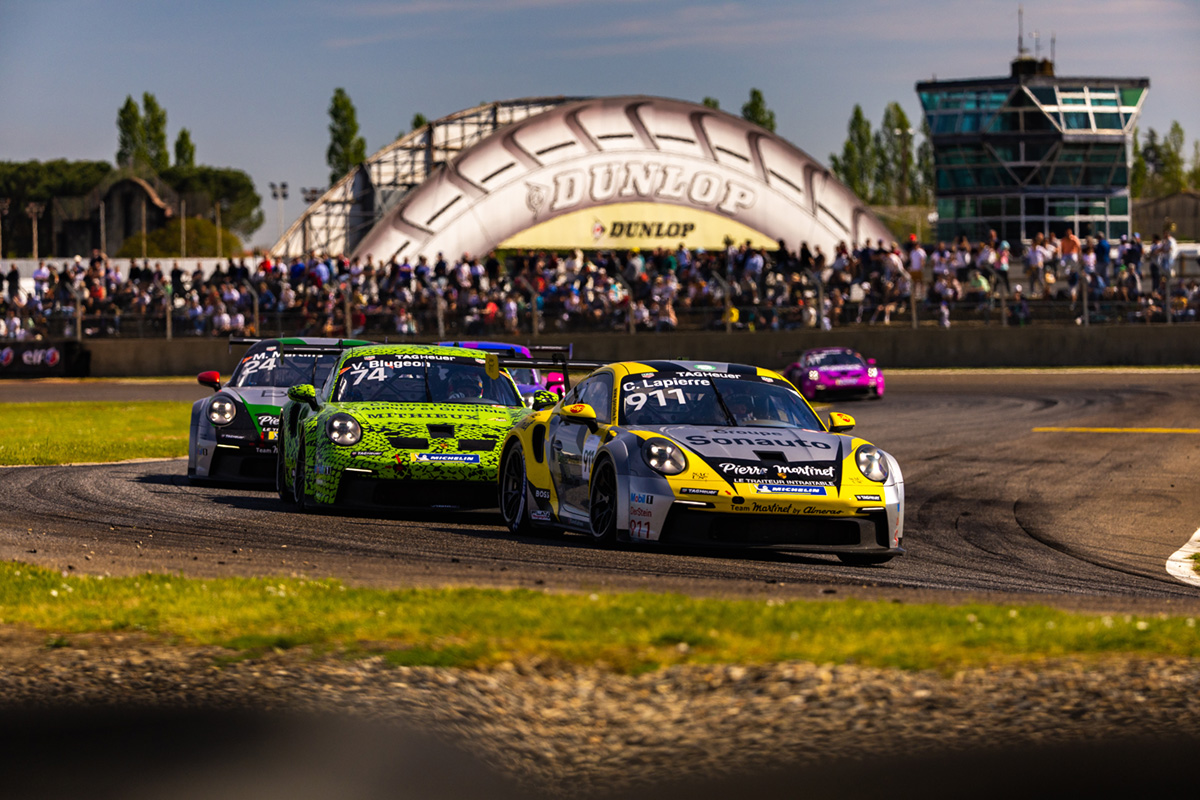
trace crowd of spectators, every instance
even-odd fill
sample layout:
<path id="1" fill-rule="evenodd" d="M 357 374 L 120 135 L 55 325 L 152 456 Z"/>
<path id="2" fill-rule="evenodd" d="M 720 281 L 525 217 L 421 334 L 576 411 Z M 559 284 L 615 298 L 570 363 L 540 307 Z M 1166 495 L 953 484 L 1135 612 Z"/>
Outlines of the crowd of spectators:
<path id="1" fill-rule="evenodd" d="M 821 325 L 891 324 L 911 311 L 914 297 L 922 317 L 949 325 L 953 311 L 991 318 L 1001 306 L 1012 324 L 1030 321 L 1030 301 L 1066 300 L 1099 316 L 1105 303 L 1120 303 L 1129 319 L 1161 320 L 1168 308 L 1177 319 L 1194 319 L 1198 302 L 1197 281 L 1172 280 L 1177 246 L 1169 233 L 1144 246 L 1138 234 L 1118 242 L 1038 235 L 1018 252 L 993 232 L 980 241 L 960 240 L 925 248 L 913 237 L 903 246 L 882 241 L 838 245 L 832 254 L 804 243 L 794 251 L 781 241 L 773 249 L 729 242 L 722 251 L 687 247 L 574 252 L 514 251 L 502 263 L 496 255 L 389 261 L 313 255 L 284 261 L 238 258 L 219 263 L 213 271 L 189 270 L 179 261 L 113 260 L 98 251 L 60 264 L 39 262 L 30 289 L 23 288 L 14 265 L 6 274 L 0 306 L 0 338 L 74 337 L 78 318 L 86 335 L 163 335 L 169 308 L 173 336 L 272 335 L 430 337 L 528 334 L 535 323 L 542 332 L 702 329 L 781 329 Z"/>

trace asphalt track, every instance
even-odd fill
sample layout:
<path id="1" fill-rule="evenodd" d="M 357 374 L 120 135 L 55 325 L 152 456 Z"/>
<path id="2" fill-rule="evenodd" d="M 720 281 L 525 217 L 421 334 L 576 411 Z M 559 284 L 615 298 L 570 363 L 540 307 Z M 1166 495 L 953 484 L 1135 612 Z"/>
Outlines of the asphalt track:
<path id="1" fill-rule="evenodd" d="M 1168 575 L 1165 562 L 1200 528 L 1200 500 L 1194 475 L 1200 463 L 1199 370 L 1074 370 L 1070 371 L 894 372 L 883 400 L 838 403 L 835 408 L 857 417 L 857 433 L 895 454 L 904 470 L 907 498 L 905 555 L 879 567 L 849 567 L 830 557 L 767 551 L 668 550 L 638 547 L 602 552 L 577 534 L 551 539 L 512 536 L 500 524 L 496 512 L 442 513 L 415 511 L 381 519 L 369 516 L 298 513 L 269 491 L 188 484 L 185 460 L 0 469 L 0 558 L 30 562 L 81 573 L 133 574 L 150 571 L 199 576 L 240 575 L 335 576 L 357 585 L 487 585 L 575 591 L 664 590 L 703 595 L 880 596 L 951 602 L 966 598 L 1045 603 L 1062 607 L 1185 610 L 1200 608 L 1200 588 Z M 186 381 L 39 381 L 0 383 L 0 402 L 83 399 L 196 399 L 208 390 Z"/>

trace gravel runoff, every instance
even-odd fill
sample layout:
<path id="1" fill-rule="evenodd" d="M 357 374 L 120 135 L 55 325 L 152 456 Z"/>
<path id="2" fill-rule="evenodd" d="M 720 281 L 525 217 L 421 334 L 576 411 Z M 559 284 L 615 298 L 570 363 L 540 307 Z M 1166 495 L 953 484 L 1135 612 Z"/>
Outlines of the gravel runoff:
<path id="1" fill-rule="evenodd" d="M 825 784 L 836 797 L 858 796 L 849 787 L 873 787 L 897 797 L 906 768 L 945 780 L 949 763 L 965 764 L 980 753 L 1005 754 L 978 767 L 993 774 L 971 790 L 978 797 L 1014 778 L 1013 766 L 1035 753 L 1051 753 L 1045 772 L 1070 775 L 1077 791 L 1083 774 L 1109 783 L 1118 756 L 1079 754 L 1090 766 L 1071 771 L 1071 746 L 1112 744 L 1127 759 L 1119 775 L 1156 770 L 1135 757 L 1186 744 L 1191 755 L 1180 767 L 1194 776 L 1200 733 L 1200 660 L 1162 658 L 1048 661 L 1040 665 L 966 670 L 951 675 L 793 662 L 759 666 L 682 666 L 634 676 L 548 662 L 505 664 L 489 671 L 390 667 L 377 657 L 352 660 L 291 650 L 239 661 L 218 648 L 174 648 L 137 635 L 75 635 L 50 641 L 44 633 L 0 627 L 0 727 L 0 766 L 17 796 L 48 797 L 46 776 L 70 774 L 65 765 L 80 766 L 80 753 L 95 750 L 88 784 L 92 797 L 104 797 L 105 769 L 112 797 L 162 796 L 163 783 L 137 788 L 134 776 L 145 773 L 154 740 L 170 741 L 178 729 L 235 746 L 239 766 L 177 765 L 171 796 L 329 797 L 330 782 L 356 797 L 729 797 L 730 785 L 744 789 L 758 781 L 761 796 L 792 796 L 779 788 L 803 779 L 811 797 Z M 247 717 L 193 717 L 198 711 L 288 718 L 297 723 L 289 739 L 247 723 Z M 307 764 L 270 767 L 281 756 L 262 742 L 269 735 Z M 66 733 L 76 724 L 90 734 L 61 754 Z M 912 796 L 942 796 L 926 782 Z M 1157 787 L 1159 796 L 1171 796 L 1175 783 Z M 119 710 L 127 716 L 94 724 Z M 344 756 L 350 740 L 358 760 Z M 362 729 L 337 728 L 352 719 Z M 249 790 L 241 795 L 220 780 Z"/>

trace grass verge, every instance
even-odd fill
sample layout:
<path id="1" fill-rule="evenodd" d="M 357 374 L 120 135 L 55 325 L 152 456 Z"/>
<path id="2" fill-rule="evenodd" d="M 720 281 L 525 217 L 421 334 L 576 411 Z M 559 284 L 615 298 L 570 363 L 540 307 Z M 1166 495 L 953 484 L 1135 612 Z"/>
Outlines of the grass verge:
<path id="1" fill-rule="evenodd" d="M 1123 656 L 1200 658 L 1195 618 L 1159 616 L 1091 616 L 1038 607 L 908 605 L 884 602 L 752 601 L 649 594 L 565 595 L 523 590 L 453 589 L 380 590 L 352 588 L 333 580 L 263 579 L 196 580 L 160 575 L 120 578 L 69 576 L 16 562 L 0 564 L 0 622 L 47 630 L 47 647 L 62 647 L 77 633 L 137 631 L 190 645 L 216 645 L 231 649 L 231 657 L 252 656 L 271 649 L 311 648 L 315 652 L 343 652 L 351 655 L 380 654 L 395 665 L 482 667 L 535 656 L 635 673 L 681 663 L 768 663 L 786 660 L 948 671 L 974 666 L 1034 662 L 1050 658 Z"/>
<path id="2" fill-rule="evenodd" d="M 148 457 L 177 457 L 187 455 L 191 402 L 144 401 L 140 402 L 82 402 L 16 403 L 6 404 L 0 419 L 0 465 L 41 465 L 112 461 Z"/>

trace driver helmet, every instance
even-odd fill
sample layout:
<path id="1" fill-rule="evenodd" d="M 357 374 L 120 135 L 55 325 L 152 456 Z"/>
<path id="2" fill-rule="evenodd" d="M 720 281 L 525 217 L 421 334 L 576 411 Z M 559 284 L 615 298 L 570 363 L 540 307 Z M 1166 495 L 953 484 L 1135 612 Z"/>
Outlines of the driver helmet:
<path id="1" fill-rule="evenodd" d="M 753 396 L 747 391 L 743 389 L 732 391 L 725 399 L 726 405 L 735 418 L 739 420 L 751 416 L 753 412 L 754 404 Z"/>
<path id="2" fill-rule="evenodd" d="M 483 383 L 481 378 L 477 375 L 469 373 L 456 373 L 449 379 L 449 388 L 451 397 L 477 398 L 483 396 Z"/>

